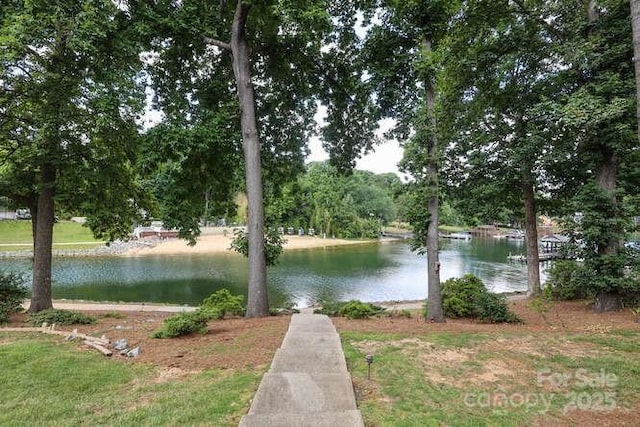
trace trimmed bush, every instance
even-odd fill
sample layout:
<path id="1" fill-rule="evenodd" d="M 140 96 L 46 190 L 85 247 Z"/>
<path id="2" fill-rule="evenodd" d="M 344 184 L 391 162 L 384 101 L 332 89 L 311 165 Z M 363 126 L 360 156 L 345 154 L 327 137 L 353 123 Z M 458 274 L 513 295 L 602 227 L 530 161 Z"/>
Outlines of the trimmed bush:
<path id="1" fill-rule="evenodd" d="M 228 289 L 220 289 L 204 299 L 198 310 L 200 312 L 206 317 L 210 319 L 220 319 L 227 315 L 231 315 L 240 316 L 244 315 L 244 308 L 242 304 L 244 297 L 241 295 L 233 296 Z"/>
<path id="2" fill-rule="evenodd" d="M 8 322 L 11 314 L 22 311 L 22 303 L 29 295 L 29 291 L 22 276 L 12 272 L 7 273 L 0 273 L 0 324 Z"/>
<path id="3" fill-rule="evenodd" d="M 29 315 L 28 323 L 34 326 L 39 326 L 43 323 L 62 325 L 87 324 L 94 324 L 97 320 L 95 317 L 84 314 L 84 313 L 67 310 L 53 309 L 48 309 Z"/>
<path id="4" fill-rule="evenodd" d="M 162 328 L 154 332 L 152 336 L 154 338 L 173 338 L 194 333 L 206 334 L 207 330 L 207 317 L 201 312 L 198 311 L 194 312 L 184 312 L 173 315 L 165 319 Z"/>
<path id="5" fill-rule="evenodd" d="M 494 323 L 521 323 L 521 320 L 513 313 L 509 309 L 507 305 L 506 299 L 504 296 L 488 292 L 485 292 L 477 296 L 477 304 L 478 318 L 480 321 Z"/>
<path id="6" fill-rule="evenodd" d="M 356 300 L 351 300 L 344 304 L 340 310 L 339 309 L 339 314 L 350 319 L 363 319 L 380 314 L 386 310 L 381 307 L 368 303 L 364 303 L 360 301 Z"/>
<path id="7" fill-rule="evenodd" d="M 451 278 L 443 283 L 441 293 L 444 312 L 446 317 L 452 318 L 467 317 L 477 317 L 477 300 L 479 295 L 487 292 L 486 288 L 479 278 L 472 274 L 466 274 L 460 278 Z"/>
<path id="8" fill-rule="evenodd" d="M 508 308 L 505 297 L 501 295 L 490 293 L 479 278 L 471 274 L 467 274 L 460 278 L 453 278 L 446 281 L 442 287 L 442 301 L 444 312 L 446 317 L 455 318 L 476 318 L 483 322 L 487 322 L 498 323 L 503 322 L 512 323 L 521 321 Z"/>

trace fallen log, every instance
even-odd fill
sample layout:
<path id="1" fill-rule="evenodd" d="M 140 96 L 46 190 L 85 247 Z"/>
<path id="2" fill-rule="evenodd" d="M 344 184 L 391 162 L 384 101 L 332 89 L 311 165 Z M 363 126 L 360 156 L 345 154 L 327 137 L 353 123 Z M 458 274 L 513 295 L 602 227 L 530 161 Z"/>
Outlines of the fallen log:
<path id="1" fill-rule="evenodd" d="M 106 347 L 110 342 L 104 335 L 100 338 L 89 336 L 82 333 L 78 333 L 76 328 L 72 332 L 68 332 L 57 330 L 55 330 L 55 325 L 47 325 L 46 323 L 39 327 L 16 327 L 0 328 L 0 332 L 39 332 L 47 334 L 63 336 L 68 340 L 72 340 L 78 338 L 84 340 L 86 345 L 89 342 L 95 345 L 89 345 L 107 356 L 111 356 L 112 352 L 108 349 Z"/>
<path id="2" fill-rule="evenodd" d="M 106 356 L 112 356 L 113 352 L 107 348 L 95 342 L 88 340 L 84 340 L 84 344 L 89 346 L 95 349 L 101 353 Z"/>

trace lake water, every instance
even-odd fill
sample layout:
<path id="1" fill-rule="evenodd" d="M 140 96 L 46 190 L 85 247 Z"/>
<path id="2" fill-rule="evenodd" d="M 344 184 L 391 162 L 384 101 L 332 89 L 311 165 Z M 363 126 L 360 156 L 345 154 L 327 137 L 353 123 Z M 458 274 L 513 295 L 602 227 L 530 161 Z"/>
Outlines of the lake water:
<path id="1" fill-rule="evenodd" d="M 233 293 L 246 295 L 247 260 L 238 255 L 230 253 L 210 255 L 188 255 L 133 257 L 53 258 L 53 298 L 80 299 L 100 301 L 150 302 L 197 305 L 206 297 L 218 289 L 227 288 Z M 288 251 L 283 254 L 278 265 L 268 270 L 268 284 L 271 304 L 280 304 L 286 301 L 294 302 L 300 308 L 321 300 L 341 300 L 358 299 L 364 301 L 413 300 L 426 298 L 426 257 L 411 252 L 406 242 L 384 242 L 341 247 Z M 526 291 L 526 265 L 506 261 L 509 253 L 525 253 L 522 243 L 492 238 L 484 239 L 476 238 L 470 241 L 440 240 L 441 281 L 471 272 L 482 279 L 489 289 L 495 292 Z M 1 268 L 31 275 L 31 259 L 3 259 Z"/>

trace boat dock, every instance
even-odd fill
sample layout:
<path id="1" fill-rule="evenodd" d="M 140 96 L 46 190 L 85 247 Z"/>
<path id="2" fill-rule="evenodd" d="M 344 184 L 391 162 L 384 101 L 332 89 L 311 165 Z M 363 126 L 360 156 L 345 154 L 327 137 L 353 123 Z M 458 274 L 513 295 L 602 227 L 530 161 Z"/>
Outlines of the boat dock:
<path id="1" fill-rule="evenodd" d="M 567 259 L 566 255 L 563 255 L 558 252 L 544 252 L 539 254 L 539 262 L 543 262 L 548 261 L 559 259 Z M 510 252 L 506 259 L 511 262 L 518 262 L 527 263 L 527 256 L 524 254 L 511 254 Z"/>

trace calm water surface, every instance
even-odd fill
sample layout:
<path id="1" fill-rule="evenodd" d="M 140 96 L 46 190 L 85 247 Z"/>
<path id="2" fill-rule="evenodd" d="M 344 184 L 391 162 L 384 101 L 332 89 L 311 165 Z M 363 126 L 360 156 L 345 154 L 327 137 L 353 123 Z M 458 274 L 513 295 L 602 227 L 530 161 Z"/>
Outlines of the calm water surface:
<path id="1" fill-rule="evenodd" d="M 128 258 L 122 257 L 86 258 L 53 258 L 53 298 L 137 302 L 141 301 L 196 305 L 217 289 L 226 288 L 237 294 L 246 294 L 247 260 L 237 254 L 156 256 Z M 268 276 L 270 303 L 277 304 L 290 301 L 302 308 L 320 300 L 341 300 L 358 299 L 364 301 L 405 300 L 424 299 L 426 295 L 426 257 L 412 253 L 405 242 L 386 242 L 351 246 L 290 251 L 283 253 L 278 266 L 269 269 Z M 472 273 L 481 278 L 490 290 L 497 292 L 518 291 L 526 290 L 526 265 L 507 262 L 507 254 L 524 252 L 524 245 L 504 240 L 478 238 L 471 241 L 440 240 L 441 280 Z M 4 259 L 1 268 L 31 274 L 31 261 L 26 259 Z"/>

